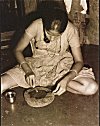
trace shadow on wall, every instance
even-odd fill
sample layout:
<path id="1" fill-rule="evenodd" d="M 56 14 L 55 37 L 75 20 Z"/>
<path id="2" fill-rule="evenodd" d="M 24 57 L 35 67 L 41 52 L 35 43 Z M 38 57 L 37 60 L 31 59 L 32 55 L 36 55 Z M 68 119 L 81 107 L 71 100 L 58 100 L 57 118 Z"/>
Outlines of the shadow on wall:
<path id="1" fill-rule="evenodd" d="M 41 10 L 41 11 L 47 8 L 52 8 L 56 7 L 60 8 L 64 10 L 66 10 L 66 9 L 65 5 L 64 0 L 60 0 L 59 2 L 59 0 L 55 1 L 56 0 L 48 1 L 45 0 L 40 2 L 39 3 L 37 7 L 37 10 Z"/>

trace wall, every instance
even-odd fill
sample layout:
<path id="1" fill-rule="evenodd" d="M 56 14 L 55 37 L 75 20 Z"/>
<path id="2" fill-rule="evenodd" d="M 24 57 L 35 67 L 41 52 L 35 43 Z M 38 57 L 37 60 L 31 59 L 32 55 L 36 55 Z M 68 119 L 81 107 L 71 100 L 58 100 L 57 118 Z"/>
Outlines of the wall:
<path id="1" fill-rule="evenodd" d="M 87 33 L 89 40 L 91 44 L 99 45 L 99 0 L 90 0 L 89 3 L 89 23 L 87 27 Z"/>
<path id="2" fill-rule="evenodd" d="M 86 24 L 85 31 L 86 41 L 82 43 L 85 44 L 92 44 L 99 45 L 99 0 L 87 0 L 89 4 L 88 5 L 88 15 L 85 16 L 89 18 L 86 18 Z M 79 3 L 80 3 L 80 0 L 73 0 L 70 15 L 69 13 L 69 17 L 70 17 L 72 21 L 74 19 L 75 11 L 77 12 L 78 11 L 82 10 L 82 9 Z"/>

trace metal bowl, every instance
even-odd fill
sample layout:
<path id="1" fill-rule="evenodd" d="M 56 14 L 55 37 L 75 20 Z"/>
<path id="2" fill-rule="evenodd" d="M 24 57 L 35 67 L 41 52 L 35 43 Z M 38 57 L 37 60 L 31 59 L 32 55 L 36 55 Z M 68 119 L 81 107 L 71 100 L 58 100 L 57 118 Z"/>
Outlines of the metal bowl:
<path id="1" fill-rule="evenodd" d="M 13 103 L 15 102 L 16 98 L 16 92 L 14 90 L 10 90 L 5 92 L 5 97 L 8 102 L 12 104 Z"/>

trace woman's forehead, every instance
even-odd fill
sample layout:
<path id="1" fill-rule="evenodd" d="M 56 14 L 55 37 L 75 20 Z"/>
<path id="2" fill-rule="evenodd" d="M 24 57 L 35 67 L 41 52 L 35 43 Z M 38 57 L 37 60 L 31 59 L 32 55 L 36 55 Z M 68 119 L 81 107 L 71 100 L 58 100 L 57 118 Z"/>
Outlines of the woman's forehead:
<path id="1" fill-rule="evenodd" d="M 60 33 L 56 30 L 50 30 L 46 32 L 48 33 L 48 34 L 52 36 L 60 36 L 62 34 Z"/>

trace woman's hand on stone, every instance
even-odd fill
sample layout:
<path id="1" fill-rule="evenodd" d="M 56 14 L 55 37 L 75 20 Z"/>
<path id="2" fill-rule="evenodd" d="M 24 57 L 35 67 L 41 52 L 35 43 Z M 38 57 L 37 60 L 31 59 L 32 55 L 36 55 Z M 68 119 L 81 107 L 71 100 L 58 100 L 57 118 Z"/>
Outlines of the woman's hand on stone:
<path id="1" fill-rule="evenodd" d="M 35 86 L 35 76 L 33 72 L 29 72 L 25 74 L 25 79 L 28 84 L 32 87 L 34 88 Z"/>

